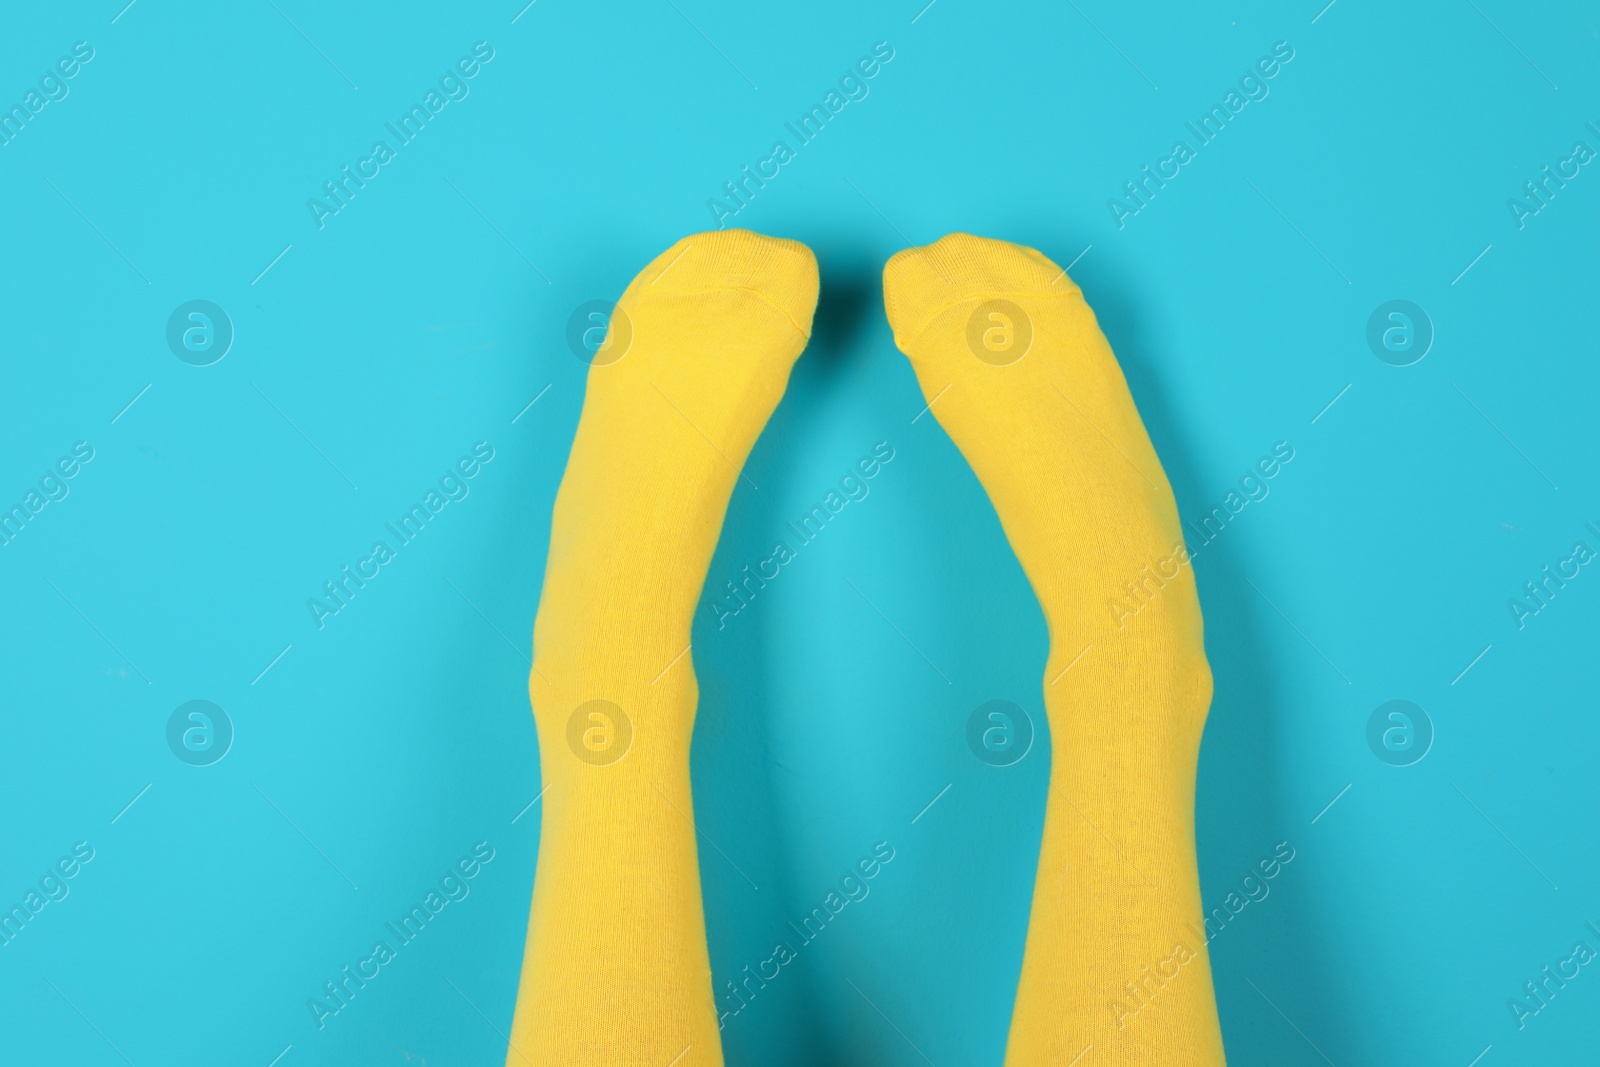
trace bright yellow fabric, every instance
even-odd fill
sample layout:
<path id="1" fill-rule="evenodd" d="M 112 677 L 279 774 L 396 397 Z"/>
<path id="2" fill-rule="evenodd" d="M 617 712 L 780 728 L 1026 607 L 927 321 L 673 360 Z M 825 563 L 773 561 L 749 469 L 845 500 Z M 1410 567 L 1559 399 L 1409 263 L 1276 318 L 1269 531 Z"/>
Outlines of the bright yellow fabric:
<path id="1" fill-rule="evenodd" d="M 1077 287 L 1056 264 L 1034 250 L 955 233 L 928 247 L 899 252 L 884 269 L 885 305 L 898 345 L 909 357 L 933 413 L 963 453 L 986 490 L 1043 609 L 1051 639 L 1043 687 L 1054 760 L 1031 917 L 1005 1062 L 1008 1067 L 1220 1067 L 1224 1061 L 1203 929 L 1193 833 L 1194 785 L 1201 734 L 1212 691 L 1198 600 L 1171 491 L 1111 350 Z"/>
<path id="2" fill-rule="evenodd" d="M 583 412 L 554 510 L 549 559 L 534 635 L 535 661 L 530 683 L 544 786 L 541 840 L 525 955 L 507 1067 L 711 1067 L 722 1062 L 703 920 L 689 774 L 689 748 L 698 695 L 689 648 L 692 617 L 740 468 L 785 389 L 791 367 L 807 343 L 818 290 L 816 260 L 804 245 L 734 230 L 686 237 L 647 266 L 624 293 L 605 345 L 591 367 Z"/>

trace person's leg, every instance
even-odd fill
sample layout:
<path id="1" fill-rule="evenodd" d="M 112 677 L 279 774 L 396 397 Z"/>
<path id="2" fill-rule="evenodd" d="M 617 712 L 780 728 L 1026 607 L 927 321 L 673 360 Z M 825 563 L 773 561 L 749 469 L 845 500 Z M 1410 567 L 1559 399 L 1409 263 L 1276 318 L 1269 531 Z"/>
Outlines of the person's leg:
<path id="1" fill-rule="evenodd" d="M 791 367 L 807 343 L 819 285 L 815 259 L 805 246 L 739 230 L 687 237 L 656 259 L 629 285 L 591 370 L 583 412 L 554 510 L 548 563 L 534 634 L 535 661 L 529 680 L 545 787 L 537 873 L 507 1065 L 703 1067 L 722 1063 L 702 912 L 688 757 L 698 694 L 689 649 L 692 619 L 728 503 L 748 453 L 784 392 Z"/>
<path id="2" fill-rule="evenodd" d="M 1043 609 L 1052 642 L 1043 686 L 1055 756 L 1029 930 L 1006 1056 L 1007 1067 L 1134 1066 L 1217 1067 L 1223 1054 L 1201 919 L 1193 830 L 1194 788 L 1199 745 L 1211 694 L 1198 600 L 1171 491 L 1115 359 L 1082 295 L 1056 264 L 1031 249 L 956 233 L 931 246 L 899 252 L 885 267 L 885 305 L 898 345 L 909 357 L 934 414 L 960 448 L 987 492 Z"/>

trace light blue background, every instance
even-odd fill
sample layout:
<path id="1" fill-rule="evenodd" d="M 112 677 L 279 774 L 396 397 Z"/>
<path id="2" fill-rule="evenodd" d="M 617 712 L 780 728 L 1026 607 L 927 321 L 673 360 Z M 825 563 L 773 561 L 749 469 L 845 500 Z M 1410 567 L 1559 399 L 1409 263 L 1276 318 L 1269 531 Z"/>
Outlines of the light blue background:
<path id="1" fill-rule="evenodd" d="M 895 250 L 960 229 L 1034 245 L 1072 269 L 1118 354 L 1188 521 L 1207 513 L 1278 440 L 1296 457 L 1196 560 L 1216 690 L 1201 763 L 1197 828 L 1204 899 L 1212 907 L 1282 840 L 1296 858 L 1211 944 L 1225 1041 L 1234 1065 L 1535 1065 L 1592 1059 L 1600 1025 L 1600 970 L 1588 966 L 1520 1031 L 1506 1002 L 1600 923 L 1594 784 L 1600 574 L 1587 567 L 1520 631 L 1506 602 L 1581 539 L 1597 548 L 1595 264 L 1600 172 L 1589 165 L 1519 230 L 1506 201 L 1600 123 L 1595 9 L 1574 3 L 1142 5 L 939 2 L 762 6 L 714 0 L 342 5 L 110 2 L 10 7 L 0 34 L 0 99 L 9 107 L 81 39 L 96 55 L 0 154 L 4 217 L 0 499 L 13 504 L 78 440 L 96 455 L 0 555 L 5 622 L 2 904 L 18 903 L 56 859 L 86 840 L 96 856 L 0 954 L 0 1017 L 7 1062 L 97 1064 L 499 1064 L 514 1002 L 538 836 L 538 756 L 524 682 L 552 503 L 583 398 L 585 368 L 562 339 L 573 308 L 618 293 L 652 255 L 712 221 L 706 203 L 881 40 L 895 57 L 736 221 L 814 248 L 824 280 L 814 339 L 734 495 L 709 584 L 734 577 L 880 440 L 896 459 L 724 632 L 704 608 L 694 634 L 702 693 L 693 764 L 709 939 L 717 986 L 759 958 L 878 840 L 895 861 L 723 1034 L 730 1065 L 999 1064 L 1020 963 L 1051 753 L 1040 705 L 1043 619 L 978 483 L 933 419 L 882 318 L 879 270 Z M 481 840 L 496 856 L 416 942 L 319 1032 L 305 1003 Z M 319 631 L 305 604 L 480 439 L 496 456 L 413 544 Z M 319 231 L 306 204 L 480 39 L 495 50 L 469 89 Z M 1295 59 L 1122 230 L 1106 203 L 1281 40 Z M 1029 708 L 1041 737 L 1022 763 L 994 769 L 966 748 L 967 715 L 990 698 Z M 191 298 L 225 307 L 237 333 L 226 359 L 197 369 L 166 348 L 167 316 Z M 1420 364 L 1395 369 L 1366 347 L 1368 314 L 1396 297 L 1424 307 L 1437 337 Z M 1390 698 L 1426 708 L 1437 737 L 1421 763 L 1396 769 L 1367 748 L 1367 716 Z M 191 698 L 226 708 L 237 734 L 223 761 L 196 769 L 166 747 L 167 717 Z"/>

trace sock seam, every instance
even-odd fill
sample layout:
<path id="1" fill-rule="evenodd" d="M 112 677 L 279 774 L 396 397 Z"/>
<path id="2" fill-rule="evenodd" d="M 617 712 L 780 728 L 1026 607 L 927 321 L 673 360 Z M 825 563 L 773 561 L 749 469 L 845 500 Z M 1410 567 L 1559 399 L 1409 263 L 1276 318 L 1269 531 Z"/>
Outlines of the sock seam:
<path id="1" fill-rule="evenodd" d="M 1081 295 L 1081 290 L 1075 288 L 1069 292 L 1039 294 L 1035 293 L 1007 293 L 1001 298 L 994 295 L 977 294 L 952 300 L 940 305 L 931 312 L 925 322 L 909 340 L 913 342 L 920 339 L 933 325 L 935 320 L 946 311 L 963 304 L 999 298 L 1009 299 L 1013 297 L 1031 300 L 1058 300 Z"/>
<path id="2" fill-rule="evenodd" d="M 692 296 L 726 292 L 742 292 L 754 295 L 778 312 L 789 325 L 804 338 L 809 339 L 811 335 L 810 330 L 800 327 L 786 309 L 774 301 L 762 290 L 744 286 L 715 286 L 697 289 L 668 290 L 658 293 L 647 294 L 654 297 L 671 296 Z"/>

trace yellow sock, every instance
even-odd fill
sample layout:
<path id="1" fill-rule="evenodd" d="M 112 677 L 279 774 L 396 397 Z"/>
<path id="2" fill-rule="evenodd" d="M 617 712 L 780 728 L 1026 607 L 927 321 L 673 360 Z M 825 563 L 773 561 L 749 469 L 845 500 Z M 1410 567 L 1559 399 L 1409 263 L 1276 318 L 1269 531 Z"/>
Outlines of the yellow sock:
<path id="1" fill-rule="evenodd" d="M 530 685 L 544 784 L 541 839 L 527 942 L 507 1062 L 510 1067 L 705 1067 L 722 1063 L 701 902 L 689 773 L 689 751 L 698 691 L 688 652 L 692 619 L 732 491 L 749 452 L 784 391 L 792 365 L 807 343 L 818 290 L 816 260 L 804 245 L 732 230 L 686 237 L 646 267 L 625 292 L 589 374 L 584 408 L 554 510 L 548 566 L 534 632 L 535 660 Z"/>
<path id="2" fill-rule="evenodd" d="M 1193 833 L 1194 788 L 1199 745 L 1212 690 L 1198 601 L 1172 493 L 1111 351 L 1082 295 L 1056 264 L 1034 250 L 955 233 L 928 247 L 899 252 L 885 267 L 885 303 L 898 346 L 908 355 L 934 414 L 964 454 L 990 498 L 1046 616 L 1051 641 L 1043 688 L 1055 756 L 1026 946 L 1005 1061 L 1008 1067 L 1102 1066 L 1220 1067 L 1224 1061 L 1203 929 Z"/>

